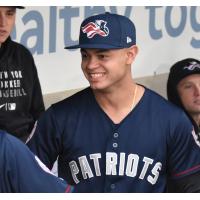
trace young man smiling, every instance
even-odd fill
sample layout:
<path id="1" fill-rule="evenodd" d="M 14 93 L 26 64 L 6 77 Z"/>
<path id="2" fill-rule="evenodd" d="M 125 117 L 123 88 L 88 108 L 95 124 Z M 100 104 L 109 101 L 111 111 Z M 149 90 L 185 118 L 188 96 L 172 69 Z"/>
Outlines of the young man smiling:
<path id="1" fill-rule="evenodd" d="M 32 139 L 28 144 L 32 151 L 36 153 L 50 169 L 58 156 L 58 171 L 59 175 L 75 186 L 75 192 L 167 192 L 167 180 L 171 180 L 175 191 L 188 192 L 200 192 L 199 176 L 200 172 L 200 149 L 196 144 L 192 136 L 193 128 L 183 111 L 176 108 L 159 95 L 135 82 L 132 77 L 131 66 L 135 59 L 138 52 L 135 27 L 131 20 L 123 16 L 109 13 L 104 13 L 87 18 L 82 23 L 80 29 L 79 44 L 74 46 L 66 47 L 66 49 L 80 48 L 82 59 L 81 66 L 84 74 L 90 86 L 82 91 L 52 106 L 41 116 Z"/>

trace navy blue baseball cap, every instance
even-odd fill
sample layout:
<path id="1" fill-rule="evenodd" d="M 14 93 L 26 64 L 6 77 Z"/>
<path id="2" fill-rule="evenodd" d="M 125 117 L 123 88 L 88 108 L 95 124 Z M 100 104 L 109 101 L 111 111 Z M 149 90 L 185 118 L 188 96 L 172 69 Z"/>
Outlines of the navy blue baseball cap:
<path id="1" fill-rule="evenodd" d="M 124 16 L 107 12 L 106 13 L 93 16 L 86 18 L 82 23 L 80 27 L 79 44 L 65 47 L 65 49 L 87 48 L 90 49 L 117 49 L 128 48 L 131 46 L 136 44 L 136 32 L 135 27 L 132 21 L 128 18 Z"/>

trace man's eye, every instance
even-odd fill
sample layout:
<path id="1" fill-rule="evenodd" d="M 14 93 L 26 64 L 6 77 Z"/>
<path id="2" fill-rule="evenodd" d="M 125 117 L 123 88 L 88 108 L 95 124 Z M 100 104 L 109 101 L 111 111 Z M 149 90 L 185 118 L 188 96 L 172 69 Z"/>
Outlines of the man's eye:
<path id="1" fill-rule="evenodd" d="M 13 11 L 8 11 L 7 14 L 8 16 L 12 16 L 16 13 Z"/>
<path id="2" fill-rule="evenodd" d="M 85 54 L 80 55 L 83 57 L 81 58 L 87 58 L 87 55 Z"/>
<path id="3" fill-rule="evenodd" d="M 103 59 L 107 57 L 106 55 L 99 55 L 99 58 Z"/>
<path id="4" fill-rule="evenodd" d="M 185 85 L 184 88 L 187 89 L 192 88 L 192 86 L 190 85 Z"/>

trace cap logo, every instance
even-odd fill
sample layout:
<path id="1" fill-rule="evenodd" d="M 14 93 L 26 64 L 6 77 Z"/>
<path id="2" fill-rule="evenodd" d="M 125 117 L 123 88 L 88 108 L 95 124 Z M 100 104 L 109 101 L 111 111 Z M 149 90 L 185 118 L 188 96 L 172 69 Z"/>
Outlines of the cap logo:
<path id="1" fill-rule="evenodd" d="M 83 27 L 82 28 L 82 32 L 87 34 L 88 39 L 89 38 L 93 38 L 96 34 L 101 36 L 104 37 L 108 36 L 109 34 L 109 30 L 107 26 L 106 27 L 107 22 L 103 20 L 97 20 L 94 22 L 90 22 Z"/>
<path id="2" fill-rule="evenodd" d="M 196 68 L 200 69 L 200 64 L 196 63 L 198 62 L 192 61 L 194 62 L 190 62 L 190 65 L 183 68 L 186 69 L 187 69 L 191 71 L 195 69 Z"/>
<path id="3" fill-rule="evenodd" d="M 132 42 L 132 39 L 129 37 L 127 37 L 127 44 Z"/>

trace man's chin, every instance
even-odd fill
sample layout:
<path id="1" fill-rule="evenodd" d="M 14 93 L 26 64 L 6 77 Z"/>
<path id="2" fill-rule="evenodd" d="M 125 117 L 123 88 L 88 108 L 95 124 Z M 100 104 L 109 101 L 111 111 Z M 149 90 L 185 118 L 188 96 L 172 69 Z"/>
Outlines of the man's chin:
<path id="1" fill-rule="evenodd" d="M 188 112 L 191 114 L 194 115 L 200 115 L 200 107 L 198 107 L 200 106 L 196 107 Z"/>
<path id="2" fill-rule="evenodd" d="M 6 41 L 8 37 L 4 38 L 0 38 L 0 44 L 2 44 Z"/>

